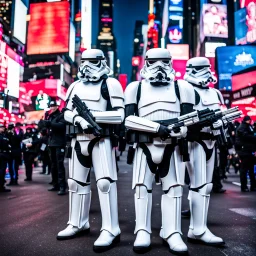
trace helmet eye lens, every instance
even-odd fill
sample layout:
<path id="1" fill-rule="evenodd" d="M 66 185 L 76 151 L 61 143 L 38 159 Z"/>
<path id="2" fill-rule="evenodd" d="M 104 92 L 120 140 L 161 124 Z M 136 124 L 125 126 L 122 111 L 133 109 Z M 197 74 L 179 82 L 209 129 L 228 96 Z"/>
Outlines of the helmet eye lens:
<path id="1" fill-rule="evenodd" d="M 147 62 L 151 65 L 155 63 L 157 61 L 151 60 Z"/>
<path id="2" fill-rule="evenodd" d="M 169 60 L 168 60 L 161 61 L 165 64 L 169 64 L 170 61 Z"/>
<path id="3" fill-rule="evenodd" d="M 197 71 L 199 71 L 203 69 L 202 67 L 195 67 L 194 69 Z"/>
<path id="4" fill-rule="evenodd" d="M 94 65 L 96 65 L 100 62 L 97 60 L 90 60 L 89 62 Z"/>

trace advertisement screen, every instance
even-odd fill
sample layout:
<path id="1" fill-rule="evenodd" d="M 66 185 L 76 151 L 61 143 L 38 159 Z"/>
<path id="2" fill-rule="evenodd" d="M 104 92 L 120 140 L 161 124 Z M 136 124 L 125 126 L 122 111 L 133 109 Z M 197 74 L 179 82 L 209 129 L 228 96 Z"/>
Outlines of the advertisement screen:
<path id="1" fill-rule="evenodd" d="M 250 116 L 253 121 L 256 121 L 256 98 L 254 97 L 249 97 L 249 98 L 238 100 L 232 102 L 231 107 L 235 107 L 238 106 L 239 108 L 243 113 L 243 114 L 239 120 L 240 121 L 242 121 L 243 117 L 246 115 Z"/>
<path id="2" fill-rule="evenodd" d="M 168 42 L 171 43 L 182 43 L 183 37 L 183 0 L 169 0 L 169 15 L 168 34 Z"/>
<path id="3" fill-rule="evenodd" d="M 239 10 L 235 12 L 235 40 L 237 45 L 240 44 L 247 44 L 254 43 L 256 40 L 256 0 L 249 0 L 247 1 L 240 1 L 240 2 L 242 9 Z"/>
<path id="4" fill-rule="evenodd" d="M 253 2 L 254 2 L 255 4 L 256 0 L 240 0 L 240 8 L 241 8 L 245 7 L 249 5 Z"/>
<path id="5" fill-rule="evenodd" d="M 188 60 L 189 58 L 189 45 L 187 44 L 178 44 L 180 45 L 172 44 L 167 44 L 167 48 L 170 52 L 173 60 Z"/>
<path id="6" fill-rule="evenodd" d="M 35 75 L 37 80 L 44 79 L 60 79 L 61 77 L 61 66 L 60 64 L 58 65 L 53 65 L 37 67 L 29 68 L 25 68 L 24 71 L 23 78 L 23 82 L 31 81 L 35 80 L 34 77 Z"/>
<path id="7" fill-rule="evenodd" d="M 202 17 L 201 26 L 202 24 L 201 32 L 204 36 L 205 37 L 213 37 L 228 38 L 228 28 L 227 11 L 227 7 L 226 5 L 218 4 L 203 4 L 202 9 Z"/>
<path id="8" fill-rule="evenodd" d="M 251 86 L 256 84 L 256 67 L 254 67 L 254 68 L 250 70 L 246 70 L 246 72 L 240 72 L 233 75 L 232 76 L 232 90 L 235 91 L 246 87 Z"/>
<path id="9" fill-rule="evenodd" d="M 30 5 L 30 19 L 28 28 L 27 49 L 27 55 L 39 54 L 60 53 L 69 53 L 69 25 L 70 27 L 69 16 L 70 11 L 69 8 L 69 2 L 52 2 L 50 3 L 38 3 Z"/>
<path id="10" fill-rule="evenodd" d="M 23 44 L 27 43 L 26 42 L 26 29 L 27 25 L 26 23 L 27 7 L 23 4 L 21 0 L 16 0 L 15 3 L 14 19 L 14 23 L 13 36 L 17 39 Z"/>
<path id="11" fill-rule="evenodd" d="M 19 98 L 19 91 L 20 73 L 20 65 L 16 62 L 10 58 L 8 60 L 8 65 L 7 82 L 7 90 L 9 90 L 8 95 L 12 96 L 16 98 Z"/>
<path id="12" fill-rule="evenodd" d="M 44 79 L 42 80 L 34 81 L 30 82 L 20 83 L 20 95 L 19 99 L 20 107 L 20 111 L 21 113 L 34 111 L 39 111 L 44 110 L 48 108 L 48 103 L 52 100 L 50 99 L 55 99 L 59 97 L 63 99 L 65 97 L 66 89 L 62 86 L 61 85 L 61 81 L 58 79 Z"/>
<path id="13" fill-rule="evenodd" d="M 239 72 L 251 67 L 256 66 L 256 47 L 254 46 L 250 46 L 246 45 L 248 46 L 236 46 L 220 47 L 216 49 L 217 65 L 218 71 L 219 89 L 222 90 L 232 90 L 232 74 Z"/>
<path id="14" fill-rule="evenodd" d="M 217 47 L 226 46 L 226 44 L 224 43 L 216 42 L 218 43 L 212 42 L 206 42 L 205 45 L 205 57 L 215 57 L 215 52 Z"/>

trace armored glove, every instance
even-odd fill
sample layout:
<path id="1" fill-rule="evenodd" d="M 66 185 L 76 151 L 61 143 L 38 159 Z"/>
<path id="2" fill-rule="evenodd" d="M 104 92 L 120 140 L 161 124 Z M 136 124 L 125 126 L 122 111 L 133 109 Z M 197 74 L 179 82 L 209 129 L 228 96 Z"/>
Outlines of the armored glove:
<path id="1" fill-rule="evenodd" d="M 86 120 L 79 116 L 76 116 L 74 119 L 74 125 L 78 126 L 82 131 L 84 131 L 89 128 L 88 127 L 89 124 Z"/>
<path id="2" fill-rule="evenodd" d="M 179 132 L 174 132 L 176 131 L 171 130 L 170 136 L 172 137 L 181 138 L 185 138 L 187 134 L 187 129 L 188 131 L 187 127 L 183 126 L 182 128 L 181 126 Z"/>
<path id="3" fill-rule="evenodd" d="M 168 128 L 168 127 L 161 125 L 160 125 L 156 134 L 157 134 L 157 136 L 161 138 L 163 140 L 168 139 L 166 138 L 170 137 L 170 132 L 171 132 Z"/>

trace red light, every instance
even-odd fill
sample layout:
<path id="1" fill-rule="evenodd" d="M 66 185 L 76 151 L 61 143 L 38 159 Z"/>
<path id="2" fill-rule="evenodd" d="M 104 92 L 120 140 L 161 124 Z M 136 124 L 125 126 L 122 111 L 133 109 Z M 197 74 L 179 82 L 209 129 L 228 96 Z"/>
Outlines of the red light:
<path id="1" fill-rule="evenodd" d="M 140 64 L 140 57 L 138 56 L 136 56 L 132 58 L 132 66 L 139 66 Z"/>

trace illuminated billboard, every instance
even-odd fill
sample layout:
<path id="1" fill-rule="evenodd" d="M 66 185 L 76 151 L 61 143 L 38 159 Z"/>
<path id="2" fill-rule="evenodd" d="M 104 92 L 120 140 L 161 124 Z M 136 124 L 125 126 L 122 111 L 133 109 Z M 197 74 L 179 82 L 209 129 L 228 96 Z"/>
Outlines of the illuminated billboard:
<path id="1" fill-rule="evenodd" d="M 175 60 L 188 60 L 189 58 L 189 45 L 187 44 L 178 44 L 180 45 L 172 44 L 167 44 L 167 50 L 169 50 L 172 56 L 172 59 Z"/>
<path id="2" fill-rule="evenodd" d="M 205 45 L 205 57 L 215 57 L 215 52 L 217 47 L 226 46 L 226 43 L 216 42 L 206 42 Z"/>
<path id="3" fill-rule="evenodd" d="M 14 23 L 13 36 L 17 39 L 23 44 L 27 43 L 26 42 L 26 29 L 27 25 L 26 23 L 27 7 L 23 4 L 21 0 L 16 0 L 15 2 L 14 19 Z"/>
<path id="4" fill-rule="evenodd" d="M 69 53 L 69 31 L 70 23 L 69 19 L 70 11 L 70 7 L 69 2 L 54 2 L 52 3 L 38 3 L 30 5 L 30 19 L 28 28 L 27 47 L 27 54 L 30 55 L 39 54 L 62 53 Z"/>
<path id="5" fill-rule="evenodd" d="M 168 43 L 173 43 L 177 44 L 178 43 L 182 43 L 183 39 L 183 0 L 169 0 L 169 15 L 168 34 Z"/>
<path id="6" fill-rule="evenodd" d="M 248 68 L 256 66 L 256 46 L 252 46 L 246 45 L 248 46 L 238 46 L 218 47 L 216 50 L 216 54 L 218 71 L 219 89 L 224 90 L 232 90 L 232 74 L 248 69 Z"/>
<path id="7" fill-rule="evenodd" d="M 228 38 L 228 29 L 227 10 L 227 6 L 228 5 L 224 4 L 205 3 L 202 5 L 201 14 L 202 12 L 201 19 L 201 29 L 200 27 L 201 33 L 201 38 L 207 37 L 211 37 Z"/>
<path id="8" fill-rule="evenodd" d="M 256 0 L 249 0 L 247 1 L 240 1 L 240 5 L 242 9 L 239 10 L 235 12 L 235 42 L 238 46 L 238 44 L 244 45 L 242 44 L 247 44 L 254 43 L 256 40 Z"/>

